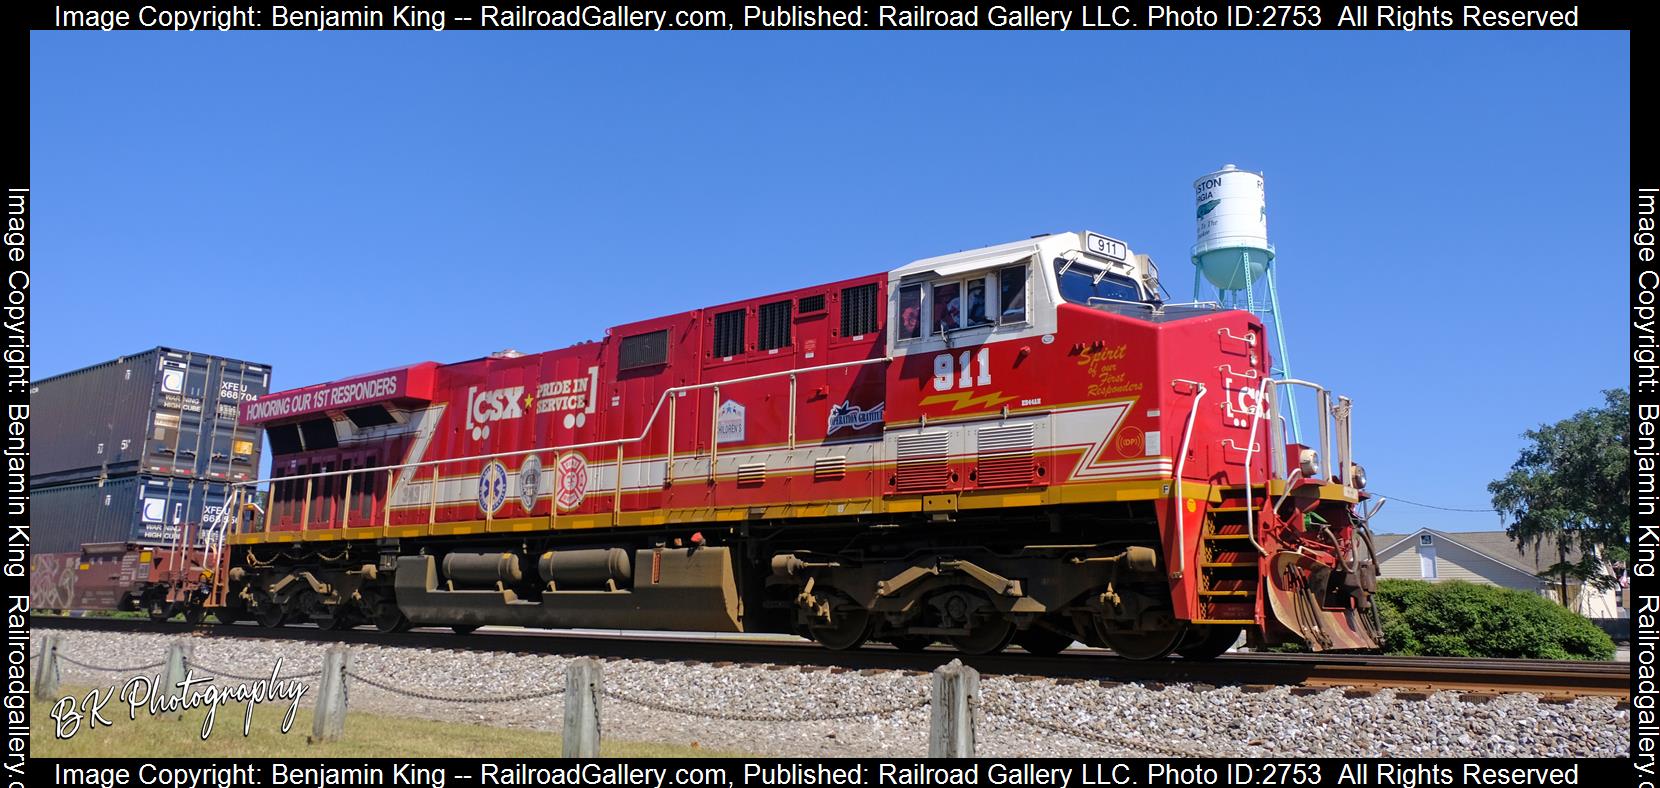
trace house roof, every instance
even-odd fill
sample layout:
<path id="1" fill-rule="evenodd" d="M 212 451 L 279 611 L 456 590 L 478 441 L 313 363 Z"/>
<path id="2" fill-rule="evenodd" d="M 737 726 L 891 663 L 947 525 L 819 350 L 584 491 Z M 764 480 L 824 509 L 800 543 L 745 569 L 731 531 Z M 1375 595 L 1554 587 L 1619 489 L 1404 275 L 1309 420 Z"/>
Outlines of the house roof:
<path id="1" fill-rule="evenodd" d="M 1533 547 L 1521 548 L 1503 531 L 1444 532 L 1426 527 L 1407 534 L 1374 534 L 1374 546 L 1380 556 L 1416 542 L 1416 536 L 1426 533 L 1434 535 L 1436 539 L 1454 543 L 1505 565 L 1533 574 L 1543 572 L 1561 559 L 1545 544 L 1536 551 Z M 1570 549 L 1566 560 L 1574 563 L 1581 558 L 1578 549 Z"/>

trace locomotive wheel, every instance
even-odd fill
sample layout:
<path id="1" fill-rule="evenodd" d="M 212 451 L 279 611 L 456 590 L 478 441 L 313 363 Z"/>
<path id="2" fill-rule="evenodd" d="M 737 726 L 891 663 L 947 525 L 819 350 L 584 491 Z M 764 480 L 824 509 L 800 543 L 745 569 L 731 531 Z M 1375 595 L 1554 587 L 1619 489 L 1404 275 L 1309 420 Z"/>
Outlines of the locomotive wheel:
<path id="1" fill-rule="evenodd" d="M 919 653 L 924 651 L 935 641 L 932 637 L 921 635 L 903 635 L 887 639 L 889 643 L 897 650 L 907 653 Z"/>
<path id="2" fill-rule="evenodd" d="M 164 600 L 153 600 L 148 609 L 148 616 L 151 621 L 158 622 L 163 622 L 171 618 L 173 612 L 170 605 Z"/>
<path id="3" fill-rule="evenodd" d="M 1106 646 L 1118 655 L 1124 658 L 1138 661 L 1159 659 L 1167 656 L 1181 645 L 1186 634 L 1185 629 L 1136 631 L 1112 630 L 1098 627 L 1099 633 Z"/>
<path id="4" fill-rule="evenodd" d="M 1213 660 L 1225 653 L 1237 640 L 1243 630 L 1243 626 L 1215 625 L 1191 626 L 1188 637 L 1174 650 L 1183 657 L 1192 660 Z"/>
<path id="5" fill-rule="evenodd" d="M 352 629 L 354 625 L 349 611 L 342 605 L 336 605 L 331 610 L 330 615 L 318 622 L 319 628 L 328 631 L 340 631 Z"/>
<path id="6" fill-rule="evenodd" d="M 1072 636 L 1034 625 L 1030 628 L 1017 633 L 1014 638 L 1014 643 L 1029 653 L 1038 656 L 1053 656 L 1060 653 L 1073 644 L 1074 640 Z"/>
<path id="7" fill-rule="evenodd" d="M 273 600 L 266 598 L 256 605 L 254 611 L 254 616 L 257 623 L 266 628 L 279 628 L 285 623 L 286 615 L 282 606 Z"/>
<path id="8" fill-rule="evenodd" d="M 207 610 L 197 603 L 186 608 L 184 616 L 186 622 L 194 626 L 202 624 L 206 620 Z"/>
<path id="9" fill-rule="evenodd" d="M 961 653 L 969 655 L 988 655 L 1000 652 L 1014 639 L 1017 631 L 1013 622 L 999 617 L 987 620 L 972 628 L 968 635 L 954 635 L 946 638 Z"/>
<path id="10" fill-rule="evenodd" d="M 870 635 L 870 612 L 851 603 L 835 608 L 835 619 L 829 624 L 808 627 L 815 641 L 836 653 L 859 648 Z"/>
<path id="11" fill-rule="evenodd" d="M 394 633 L 408 631 L 413 625 L 397 606 L 395 599 L 389 594 L 381 594 L 376 596 L 371 609 L 371 619 L 377 630 L 383 633 Z"/>
<path id="12" fill-rule="evenodd" d="M 214 616 L 219 623 L 227 625 L 232 625 L 247 619 L 247 614 L 246 609 L 239 606 L 234 607 L 228 604 L 225 606 L 213 609 Z"/>

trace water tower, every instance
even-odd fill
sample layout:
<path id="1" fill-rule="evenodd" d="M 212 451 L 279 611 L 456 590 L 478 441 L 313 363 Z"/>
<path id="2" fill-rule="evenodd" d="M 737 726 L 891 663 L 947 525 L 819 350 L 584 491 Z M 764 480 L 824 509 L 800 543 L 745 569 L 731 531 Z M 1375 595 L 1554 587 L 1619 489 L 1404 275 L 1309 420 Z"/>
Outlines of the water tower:
<path id="1" fill-rule="evenodd" d="M 1271 375 L 1284 380 L 1290 373 L 1273 265 L 1275 250 L 1267 240 L 1265 198 L 1263 175 L 1228 165 L 1195 181 L 1197 241 L 1191 252 L 1195 269 L 1194 300 L 1216 300 L 1227 308 L 1244 309 L 1259 316 L 1274 342 Z M 1301 438 L 1294 398 L 1287 391 L 1281 401 L 1287 406 L 1294 441 Z"/>

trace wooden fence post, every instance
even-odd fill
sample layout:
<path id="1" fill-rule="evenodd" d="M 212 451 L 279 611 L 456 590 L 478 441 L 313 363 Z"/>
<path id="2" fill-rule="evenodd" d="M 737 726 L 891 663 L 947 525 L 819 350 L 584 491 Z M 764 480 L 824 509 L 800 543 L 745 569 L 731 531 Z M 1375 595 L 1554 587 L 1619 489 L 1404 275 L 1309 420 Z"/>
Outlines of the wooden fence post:
<path id="1" fill-rule="evenodd" d="M 331 647 L 325 652 L 323 668 L 319 684 L 319 695 L 315 703 L 312 741 L 317 742 L 338 740 L 342 737 L 347 709 L 347 674 L 351 666 L 351 656 L 348 647 L 336 645 Z"/>
<path id="2" fill-rule="evenodd" d="M 57 656 L 60 645 L 59 635 L 49 634 L 42 637 L 42 642 L 39 663 L 35 670 L 33 686 L 33 700 L 43 702 L 58 691 L 60 676 Z"/>
<path id="3" fill-rule="evenodd" d="M 600 707 L 602 692 L 602 670 L 600 661 L 590 658 L 579 658 L 571 662 L 567 670 L 564 723 L 562 734 L 562 755 L 568 758 L 593 758 L 599 756 L 600 734 Z"/>
<path id="4" fill-rule="evenodd" d="M 163 686 L 152 689 L 154 693 L 164 692 L 169 694 L 186 680 L 186 667 L 193 652 L 193 644 L 182 640 L 169 643 L 164 664 Z M 164 715 L 168 719 L 177 720 L 184 719 L 183 703 L 179 709 Z"/>
<path id="5" fill-rule="evenodd" d="M 937 669 L 933 672 L 929 745 L 929 758 L 966 758 L 975 756 L 975 719 L 979 698 L 979 674 L 975 669 L 963 665 L 960 660 L 955 659 Z"/>

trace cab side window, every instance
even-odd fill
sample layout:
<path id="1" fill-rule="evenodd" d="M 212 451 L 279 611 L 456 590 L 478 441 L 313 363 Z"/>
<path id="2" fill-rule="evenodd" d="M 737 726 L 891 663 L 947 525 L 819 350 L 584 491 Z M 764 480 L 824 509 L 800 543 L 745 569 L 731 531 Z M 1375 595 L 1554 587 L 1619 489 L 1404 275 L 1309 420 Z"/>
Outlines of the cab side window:
<path id="1" fill-rule="evenodd" d="M 1026 291 L 1027 265 L 1018 265 L 1001 269 L 998 273 L 999 299 L 1001 310 L 998 322 L 1003 325 L 1026 322 Z"/>

